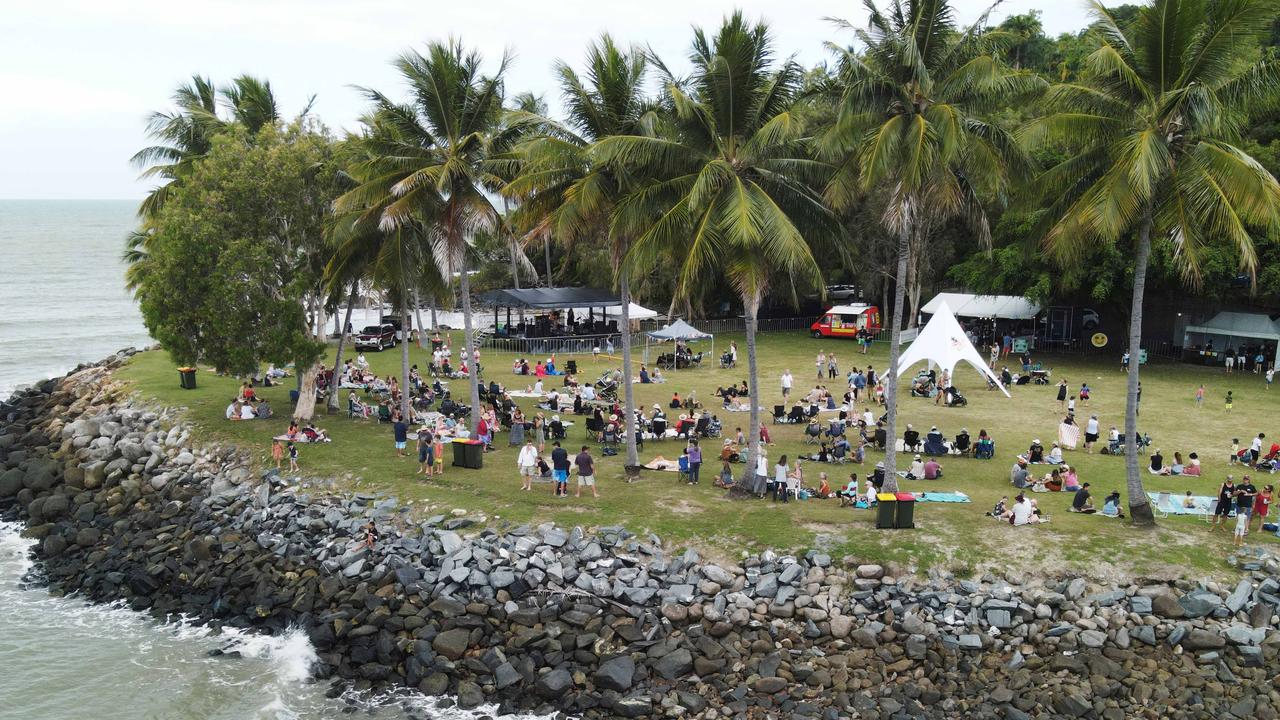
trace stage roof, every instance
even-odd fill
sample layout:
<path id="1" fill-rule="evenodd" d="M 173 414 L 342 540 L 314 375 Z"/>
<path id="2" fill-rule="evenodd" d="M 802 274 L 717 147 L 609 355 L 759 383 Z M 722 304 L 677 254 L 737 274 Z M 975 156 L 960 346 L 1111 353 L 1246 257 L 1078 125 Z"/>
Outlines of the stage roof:
<path id="1" fill-rule="evenodd" d="M 622 305 L 620 299 L 608 290 L 589 288 L 567 288 L 556 288 L 505 289 L 492 291 L 484 294 L 479 298 L 482 302 L 500 307 L 507 307 L 543 310 L 571 308 L 609 307 Z"/>

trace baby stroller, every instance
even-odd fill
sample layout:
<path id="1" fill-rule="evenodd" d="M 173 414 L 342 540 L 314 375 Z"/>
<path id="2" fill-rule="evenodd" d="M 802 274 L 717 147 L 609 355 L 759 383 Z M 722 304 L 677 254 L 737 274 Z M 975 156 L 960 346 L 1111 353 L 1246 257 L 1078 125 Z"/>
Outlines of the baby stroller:
<path id="1" fill-rule="evenodd" d="M 967 400 L 954 386 L 946 388 L 946 405 L 950 407 L 962 407 L 967 406 Z"/>
<path id="2" fill-rule="evenodd" d="M 910 392 L 912 397 L 933 397 L 937 391 L 936 384 L 933 373 L 922 371 L 912 380 L 911 388 Z"/>
<path id="3" fill-rule="evenodd" d="M 597 399 L 610 403 L 618 402 L 618 396 L 617 392 L 618 382 L 613 376 L 612 371 L 606 371 L 595 384 Z"/>
<path id="4" fill-rule="evenodd" d="M 728 369 L 736 366 L 735 365 L 732 354 L 726 350 L 720 357 L 720 367 L 723 369 Z"/>

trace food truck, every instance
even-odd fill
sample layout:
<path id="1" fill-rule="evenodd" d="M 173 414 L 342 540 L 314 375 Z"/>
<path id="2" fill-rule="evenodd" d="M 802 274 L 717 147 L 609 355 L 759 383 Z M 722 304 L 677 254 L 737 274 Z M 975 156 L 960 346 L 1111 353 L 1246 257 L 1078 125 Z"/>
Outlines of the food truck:
<path id="1" fill-rule="evenodd" d="M 814 338 L 829 337 L 856 337 L 859 332 L 864 330 L 872 334 L 878 333 L 882 328 L 879 307 L 865 304 L 831 306 L 816 322 L 811 325 L 811 334 Z"/>

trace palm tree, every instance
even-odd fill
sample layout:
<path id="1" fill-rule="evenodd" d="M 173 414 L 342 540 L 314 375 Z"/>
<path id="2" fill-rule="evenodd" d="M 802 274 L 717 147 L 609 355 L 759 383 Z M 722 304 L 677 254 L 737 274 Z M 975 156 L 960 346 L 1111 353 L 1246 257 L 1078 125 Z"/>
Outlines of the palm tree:
<path id="1" fill-rule="evenodd" d="M 435 252 L 435 263 L 446 277 L 448 272 L 458 273 L 465 332 L 465 357 L 469 363 L 475 351 L 467 256 L 468 240 L 475 231 L 495 225 L 499 216 L 483 189 L 503 185 L 501 178 L 490 171 L 491 135 L 502 113 L 502 75 L 509 61 L 505 55 L 492 77 L 481 73 L 482 56 L 453 39 L 447 43 L 430 42 L 424 55 L 412 50 L 401 55 L 394 63 L 410 88 L 411 102 L 399 105 L 373 89 L 365 91 L 374 105 L 371 114 L 388 131 L 371 134 L 371 157 L 354 172 L 367 180 L 339 200 L 340 207 L 380 206 L 378 227 L 386 233 L 414 224 Z M 469 374 L 472 430 L 479 421 L 478 366 Z"/>
<path id="2" fill-rule="evenodd" d="M 557 237 L 567 250 L 582 242 L 607 242 L 622 304 L 621 341 L 623 369 L 627 465 L 639 465 L 636 443 L 635 404 L 632 383 L 632 352 L 629 309 L 631 294 L 629 274 L 623 263 L 631 237 L 621 233 L 609 233 L 609 218 L 630 179 L 616 168 L 592 162 L 591 145 L 612 136 L 643 134 L 653 119 L 651 103 L 646 99 L 643 86 L 648 60 L 641 49 L 622 49 L 607 34 L 588 46 L 585 77 L 561 61 L 555 67 L 568 117 L 568 128 L 545 123 L 546 132 L 519 147 L 520 173 L 503 191 L 522 202 L 516 220 L 538 235 Z"/>
<path id="3" fill-rule="evenodd" d="M 1155 0 L 1139 9 L 1133 22 L 1122 25 L 1101 3 L 1091 3 L 1097 47 L 1088 59 L 1087 73 L 1080 82 L 1053 85 L 1046 99 L 1050 112 L 1023 129 L 1028 144 L 1061 143 L 1069 158 L 1047 170 L 1037 183 L 1052 221 L 1045 240 L 1050 250 L 1066 258 L 1077 257 L 1092 243 L 1134 240 L 1134 275 L 1128 347 L 1130 353 L 1125 422 L 1127 485 L 1130 513 L 1135 525 L 1154 525 L 1154 515 L 1142 483 L 1136 441 L 1137 407 L 1145 282 L 1153 241 L 1167 243 L 1190 283 L 1199 281 L 1201 249 L 1213 241 L 1224 241 L 1235 247 L 1242 267 L 1251 273 L 1257 266 L 1251 232 L 1273 234 L 1280 230 L 1280 185 L 1259 163 L 1234 144 L 1253 109 L 1271 107 L 1280 96 L 1280 60 L 1252 58 L 1276 17 L 1276 3 L 1266 0 L 1207 2 L 1200 0 Z"/>
<path id="4" fill-rule="evenodd" d="M 592 152 L 593 161 L 639 178 L 616 208 L 610 233 L 634 239 L 624 261 L 624 272 L 645 272 L 661 265 L 673 246 L 684 249 L 678 267 L 677 292 L 687 297 L 708 277 L 723 276 L 737 291 L 745 309 L 748 374 L 751 390 L 750 441 L 744 488 L 754 473 L 761 397 L 755 343 L 757 314 L 773 278 L 783 276 L 820 285 L 819 271 L 805 238 L 806 231 L 815 235 L 837 233 L 839 228 L 814 188 L 824 182 L 828 167 L 808 157 L 797 119 L 791 112 L 801 80 L 801 68 L 791 60 L 775 64 L 768 28 L 764 23 L 748 23 L 739 12 L 727 17 L 714 37 L 695 29 L 690 59 L 695 69 L 688 80 L 678 80 L 658 60 L 652 59 L 666 78 L 664 104 L 669 112 L 669 130 L 659 135 L 614 135 L 597 142 Z"/>
<path id="5" fill-rule="evenodd" d="M 867 30 L 853 29 L 862 50 L 828 46 L 837 57 L 836 73 L 825 90 L 837 99 L 835 119 L 819 140 L 820 156 L 835 160 L 840 167 L 827 189 L 827 198 L 837 209 L 845 209 L 861 194 L 872 190 L 885 194 L 884 225 L 897 238 L 897 271 L 894 280 L 893 325 L 885 396 L 889 445 L 885 460 L 885 490 L 896 490 L 896 458 L 892 444 L 896 437 L 898 366 L 909 262 L 912 250 L 928 242 L 932 231 L 951 218 L 964 219 L 982 244 L 990 247 L 990 233 L 982 198 L 1001 196 L 1010 171 L 1026 171 L 1026 164 L 1013 138 L 999 127 L 982 120 L 981 112 L 1008 106 L 1014 96 L 1039 90 L 1044 83 L 1029 73 L 1009 69 L 992 54 L 995 45 L 984 33 L 986 13 L 970 28 L 958 29 L 948 0 L 891 0 L 884 11 L 865 0 L 869 15 Z"/>

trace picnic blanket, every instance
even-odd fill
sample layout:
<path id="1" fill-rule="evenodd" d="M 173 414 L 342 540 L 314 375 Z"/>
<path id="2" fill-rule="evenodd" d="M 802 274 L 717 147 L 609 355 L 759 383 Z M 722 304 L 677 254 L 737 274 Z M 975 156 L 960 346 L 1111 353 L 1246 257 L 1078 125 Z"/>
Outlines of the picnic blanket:
<path id="1" fill-rule="evenodd" d="M 1159 493 L 1148 492 L 1149 499 L 1156 511 L 1177 515 L 1204 515 L 1208 513 L 1213 502 L 1216 498 L 1212 496 L 1193 496 L 1194 507 L 1184 507 L 1185 496 L 1170 495 L 1165 505 L 1159 505 Z"/>
<path id="2" fill-rule="evenodd" d="M 749 406 L 743 406 L 732 402 L 731 404 L 722 408 L 725 412 L 749 412 L 751 408 Z M 765 407 L 759 405 L 758 410 L 762 413 L 768 412 Z"/>
<path id="3" fill-rule="evenodd" d="M 331 440 L 327 438 L 319 438 L 313 441 L 309 439 L 305 434 L 299 433 L 296 437 L 291 439 L 286 434 L 278 435 L 273 437 L 273 439 L 283 442 L 288 442 L 290 440 L 296 444 L 304 444 L 330 442 Z"/>
<path id="4" fill-rule="evenodd" d="M 968 503 L 972 501 L 965 493 L 958 491 L 950 492 L 931 492 L 913 493 L 918 502 L 960 503 Z"/>
<path id="5" fill-rule="evenodd" d="M 643 465 L 644 468 L 652 470 L 674 472 L 679 472 L 679 461 L 662 459 L 662 460 L 655 459 Z"/>
<path id="6" fill-rule="evenodd" d="M 508 395 L 514 398 L 528 398 L 545 399 L 547 394 L 545 393 L 540 393 L 529 391 L 508 391 Z"/>

